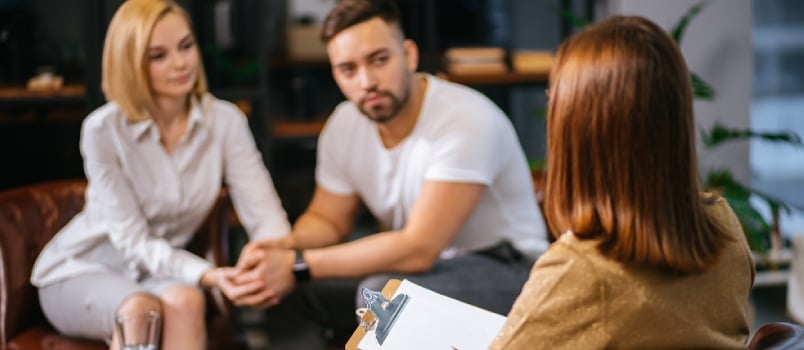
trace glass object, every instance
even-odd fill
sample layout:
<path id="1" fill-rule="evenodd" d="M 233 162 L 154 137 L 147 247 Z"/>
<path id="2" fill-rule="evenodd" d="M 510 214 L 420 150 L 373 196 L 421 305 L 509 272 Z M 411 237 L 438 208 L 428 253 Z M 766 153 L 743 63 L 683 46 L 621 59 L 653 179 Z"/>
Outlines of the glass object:
<path id="1" fill-rule="evenodd" d="M 118 333 L 122 350 L 158 350 L 160 342 L 161 320 L 159 313 L 154 310 L 143 312 L 134 312 L 118 314 L 115 318 L 115 326 Z"/>

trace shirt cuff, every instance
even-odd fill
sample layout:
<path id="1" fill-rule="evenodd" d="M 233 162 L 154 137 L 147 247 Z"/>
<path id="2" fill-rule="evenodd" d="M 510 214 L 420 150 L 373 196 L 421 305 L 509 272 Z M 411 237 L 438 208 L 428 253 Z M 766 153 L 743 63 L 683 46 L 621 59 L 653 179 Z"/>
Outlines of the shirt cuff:
<path id="1" fill-rule="evenodd" d="M 200 285 L 201 278 L 206 271 L 215 267 L 212 263 L 206 260 L 199 258 L 188 260 L 183 269 L 182 277 L 186 278 L 185 282 L 192 285 Z"/>

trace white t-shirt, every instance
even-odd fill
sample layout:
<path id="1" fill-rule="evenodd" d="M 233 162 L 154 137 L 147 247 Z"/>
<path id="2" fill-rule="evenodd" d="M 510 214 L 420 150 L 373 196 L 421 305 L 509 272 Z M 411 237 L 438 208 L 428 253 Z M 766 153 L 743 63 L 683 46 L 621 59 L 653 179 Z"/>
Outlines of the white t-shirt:
<path id="1" fill-rule="evenodd" d="M 43 249 L 36 261 L 31 280 L 34 285 L 40 287 L 74 276 L 96 272 L 117 272 L 137 280 L 143 273 L 159 278 L 169 278 L 196 284 L 204 271 L 213 267 L 210 262 L 183 249 L 205 218 L 218 196 L 223 183 L 227 185 L 240 221 L 252 239 L 278 238 L 290 233 L 290 226 L 244 116 L 233 104 L 205 95 L 201 101 L 193 99 L 186 132 L 172 153 L 168 154 L 160 142 L 159 130 L 153 120 L 129 122 L 117 104 L 108 103 L 91 113 L 82 124 L 80 145 L 88 182 L 85 207 Z"/>
<path id="2" fill-rule="evenodd" d="M 514 129 L 506 115 L 485 96 L 467 87 L 442 80 L 428 75 L 428 86 L 418 121 L 410 134 L 401 143 L 387 150 L 382 143 L 376 124 L 361 113 L 355 105 L 348 101 L 342 102 L 333 112 L 319 138 L 316 179 L 319 186 L 336 194 L 359 196 L 385 231 L 402 229 L 425 181 L 476 183 L 487 186 L 474 212 L 444 252 L 441 257 L 487 248 L 505 239 L 509 240 L 521 251 L 534 257 L 545 251 L 548 245 L 545 225 L 534 195 L 528 165 Z"/>

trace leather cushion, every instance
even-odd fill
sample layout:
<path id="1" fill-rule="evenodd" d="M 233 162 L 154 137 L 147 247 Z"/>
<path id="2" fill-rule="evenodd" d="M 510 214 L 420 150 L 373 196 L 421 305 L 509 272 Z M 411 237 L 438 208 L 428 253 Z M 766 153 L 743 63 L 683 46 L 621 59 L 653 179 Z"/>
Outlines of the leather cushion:
<path id="1" fill-rule="evenodd" d="M 85 180 L 67 180 L 29 186 L 0 193 L 0 265 L 0 289 L 4 292 L 0 297 L 0 318 L 6 322 L 0 326 L 0 340 L 6 342 L 23 329 L 36 325 L 47 325 L 40 309 L 36 291 L 29 281 L 33 264 L 39 253 L 52 236 L 83 208 Z"/>

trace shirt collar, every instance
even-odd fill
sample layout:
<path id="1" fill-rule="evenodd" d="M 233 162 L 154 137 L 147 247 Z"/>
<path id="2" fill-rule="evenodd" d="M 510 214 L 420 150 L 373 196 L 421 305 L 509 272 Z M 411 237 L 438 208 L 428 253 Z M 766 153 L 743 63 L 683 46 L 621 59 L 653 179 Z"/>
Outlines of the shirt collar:
<path id="1" fill-rule="evenodd" d="M 203 119 L 204 114 L 202 110 L 202 104 L 197 97 L 193 95 L 190 99 L 190 110 L 188 114 L 188 122 L 187 135 L 191 135 L 199 126 L 203 125 L 204 117 Z M 140 141 L 150 131 L 157 127 L 153 119 L 149 118 L 145 120 L 131 123 L 129 125 L 130 132 L 134 140 Z M 154 130 L 153 133 L 154 137 L 158 138 L 158 130 Z"/>
<path id="2" fill-rule="evenodd" d="M 188 137 L 194 133 L 197 128 L 201 127 L 204 123 L 204 116 L 205 114 L 203 108 L 206 97 L 202 97 L 202 101 L 200 101 L 194 94 L 191 98 L 191 103 L 190 110 L 188 116 L 188 122 L 187 133 Z"/>
<path id="3" fill-rule="evenodd" d="M 143 136 L 154 124 L 153 120 L 149 118 L 149 119 L 129 123 L 129 128 L 132 136 L 134 140 L 140 140 Z"/>

